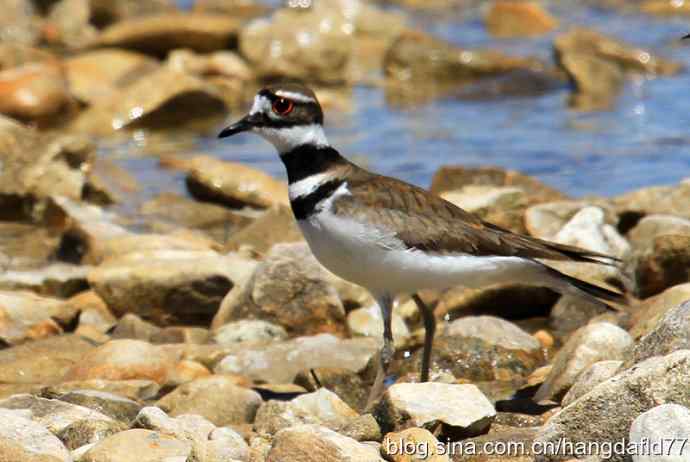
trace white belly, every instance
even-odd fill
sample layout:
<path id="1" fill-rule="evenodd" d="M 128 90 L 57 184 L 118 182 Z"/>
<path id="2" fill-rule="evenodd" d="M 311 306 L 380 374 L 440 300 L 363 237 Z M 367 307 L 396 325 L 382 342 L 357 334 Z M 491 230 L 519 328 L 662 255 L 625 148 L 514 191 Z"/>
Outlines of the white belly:
<path id="1" fill-rule="evenodd" d="M 418 250 L 406 250 L 395 236 L 350 220 L 339 218 L 325 210 L 305 220 L 300 221 L 299 225 L 316 258 L 329 270 L 342 278 L 362 286 L 374 293 L 410 293 L 429 288 L 441 289 L 459 285 L 473 288 L 504 282 L 538 283 L 538 265 L 522 259 L 513 257 L 478 257 L 467 255 L 430 255 Z"/>

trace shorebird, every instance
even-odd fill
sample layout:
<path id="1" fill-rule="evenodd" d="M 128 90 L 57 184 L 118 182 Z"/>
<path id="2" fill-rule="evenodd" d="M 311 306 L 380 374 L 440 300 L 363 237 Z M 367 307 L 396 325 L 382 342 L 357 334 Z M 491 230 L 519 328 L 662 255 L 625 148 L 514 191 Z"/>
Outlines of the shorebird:
<path id="1" fill-rule="evenodd" d="M 604 304 L 601 300 L 623 303 L 623 295 L 569 276 L 545 265 L 537 259 L 563 260 L 614 265 L 617 258 L 584 249 L 550 242 L 514 233 L 482 220 L 451 203 L 423 189 L 397 179 L 372 173 L 350 162 L 329 144 L 323 129 L 323 112 L 314 92 L 300 84 L 285 84 L 266 87 L 259 91 L 248 114 L 242 119 L 222 130 L 221 138 L 244 132 L 253 132 L 263 137 L 276 148 L 287 171 L 290 204 L 298 224 L 313 254 L 324 267 L 344 279 L 366 288 L 379 304 L 383 321 L 383 345 L 380 352 L 377 376 L 369 396 L 367 408 L 371 407 L 384 391 L 384 382 L 394 355 L 391 321 L 394 296 L 411 293 L 421 312 L 426 330 L 420 379 L 427 382 L 435 325 L 434 314 L 416 293 L 423 289 L 444 289 L 455 286 L 475 288 L 500 283 L 519 283 L 547 287 L 562 294 L 572 295 L 595 303 Z"/>

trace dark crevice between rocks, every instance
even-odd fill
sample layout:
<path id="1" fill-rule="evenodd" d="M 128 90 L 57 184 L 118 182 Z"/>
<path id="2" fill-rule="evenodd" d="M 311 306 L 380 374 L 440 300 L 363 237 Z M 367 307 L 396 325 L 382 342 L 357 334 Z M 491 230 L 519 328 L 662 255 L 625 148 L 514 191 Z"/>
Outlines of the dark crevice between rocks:
<path id="1" fill-rule="evenodd" d="M 223 276 L 217 275 L 206 279 L 194 281 L 190 284 L 172 289 L 166 296 L 164 305 L 174 317 L 178 321 L 184 324 L 198 326 L 208 326 L 211 322 L 225 296 L 233 287 L 232 281 Z"/>
<path id="2" fill-rule="evenodd" d="M 81 235 L 77 232 L 73 231 L 68 231 L 63 234 L 55 254 L 56 259 L 62 262 L 74 264 L 80 264 L 84 256 L 88 251 L 88 246 Z"/>
<path id="3" fill-rule="evenodd" d="M 630 231 L 647 215 L 643 212 L 637 211 L 624 211 L 619 214 L 619 221 L 617 227 L 618 231 L 623 235 L 627 234 Z"/>

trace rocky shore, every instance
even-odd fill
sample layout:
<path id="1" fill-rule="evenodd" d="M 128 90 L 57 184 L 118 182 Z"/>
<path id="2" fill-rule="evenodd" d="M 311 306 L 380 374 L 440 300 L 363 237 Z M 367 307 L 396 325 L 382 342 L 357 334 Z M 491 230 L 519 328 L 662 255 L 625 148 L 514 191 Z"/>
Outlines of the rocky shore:
<path id="1" fill-rule="evenodd" d="M 554 63 L 490 50 L 464 49 L 410 27 L 405 14 L 372 3 L 322 0 L 311 8 L 285 7 L 275 10 L 247 1 L 198 0 L 192 11 L 180 11 L 169 1 L 9 0 L 0 19 L 0 289 L 0 460 L 19 462 L 317 462 L 431 461 L 672 460 L 605 452 L 608 445 L 687 436 L 690 425 L 690 178 L 675 185 L 644 188 L 614 197 L 572 198 L 532 177 L 495 167 L 467 168 L 453 164 L 436 171 L 430 190 L 491 222 L 515 231 L 620 257 L 620 267 L 560 263 L 559 270 L 630 293 L 630 305 L 621 311 L 605 311 L 544 289 L 515 285 L 421 293 L 439 319 L 430 383 L 417 383 L 424 329 L 412 299 L 399 298 L 392 323 L 396 346 L 395 380 L 372 414 L 362 411 L 373 377 L 382 328 L 376 304 L 364 290 L 334 276 L 315 262 L 287 207 L 287 184 L 256 169 L 201 154 L 188 158 L 160 155 L 160 167 L 183 173 L 188 194 L 161 193 L 127 216 L 119 206 L 143 186 L 96 154 L 100 142 L 176 126 L 202 131 L 216 128 L 228 112 L 244 105 L 260 84 L 274 78 L 304 79 L 314 85 L 326 108 L 342 106 L 351 85 L 380 86 L 393 103 L 416 104 L 434 98 L 523 92 L 536 93 L 572 82 L 569 104 L 582 111 L 611 105 L 627 75 L 668 75 L 682 71 L 680 65 L 593 30 L 573 27 L 554 38 Z M 534 3 L 496 2 L 485 13 L 489 32 L 505 38 L 545 33 L 558 27 L 558 19 Z M 607 5 L 652 14 L 687 14 L 687 9 L 657 0 Z M 411 10 L 440 11 L 467 2 L 394 1 Z M 578 452 L 575 445 L 590 442 L 590 450 Z M 571 449 L 552 453 L 565 440 Z"/>

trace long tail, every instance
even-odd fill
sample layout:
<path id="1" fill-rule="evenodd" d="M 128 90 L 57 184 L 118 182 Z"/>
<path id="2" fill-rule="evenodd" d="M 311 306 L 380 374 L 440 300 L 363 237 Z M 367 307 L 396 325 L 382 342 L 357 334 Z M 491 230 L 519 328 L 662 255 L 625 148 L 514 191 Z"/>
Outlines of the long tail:
<path id="1" fill-rule="evenodd" d="M 576 278 L 544 265 L 544 266 L 556 282 L 557 288 L 561 293 L 577 296 L 587 299 L 596 303 L 604 304 L 607 308 L 615 310 L 620 310 L 620 308 L 603 303 L 601 300 L 605 300 L 620 305 L 627 305 L 628 301 L 626 295 Z"/>

